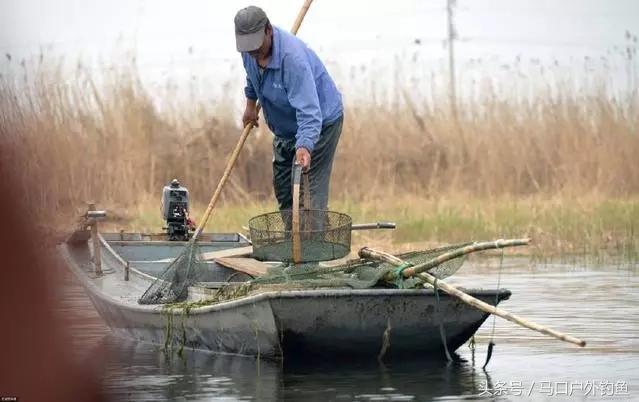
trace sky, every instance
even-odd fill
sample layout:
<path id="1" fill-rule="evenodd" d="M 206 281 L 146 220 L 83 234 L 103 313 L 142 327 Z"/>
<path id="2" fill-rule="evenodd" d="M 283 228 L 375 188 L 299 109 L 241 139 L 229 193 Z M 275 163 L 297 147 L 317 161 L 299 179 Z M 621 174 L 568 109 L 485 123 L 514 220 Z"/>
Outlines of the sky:
<path id="1" fill-rule="evenodd" d="M 233 34 L 233 15 L 240 8 L 253 3 L 264 8 L 273 23 L 288 29 L 302 4 L 301 0 L 240 1 L 194 0 L 171 1 L 167 0 L 0 0 L 0 51 L 16 60 L 36 58 L 40 54 L 62 56 L 67 60 L 81 59 L 85 65 L 98 70 L 111 64 L 126 63 L 127 55 L 135 54 L 137 65 L 145 81 L 152 85 L 162 85 L 169 78 L 181 83 L 194 76 L 213 82 L 240 79 L 242 74 Z M 626 32 L 639 36 L 639 0 L 456 0 L 455 22 L 459 37 L 455 44 L 456 73 L 461 81 L 474 79 L 483 74 L 511 74 L 507 66 L 519 62 L 525 75 L 540 62 L 564 66 L 567 74 L 580 74 L 587 83 L 588 67 L 584 68 L 584 59 L 599 60 L 603 57 L 617 60 L 607 73 L 617 86 L 627 86 L 628 75 L 621 54 L 628 43 Z M 392 1 L 356 0 L 315 0 L 298 34 L 323 58 L 331 72 L 341 79 L 340 85 L 354 92 L 373 81 L 395 86 L 398 79 L 406 85 L 409 76 L 418 81 L 434 75 L 443 84 L 448 70 L 446 0 L 396 0 Z"/>

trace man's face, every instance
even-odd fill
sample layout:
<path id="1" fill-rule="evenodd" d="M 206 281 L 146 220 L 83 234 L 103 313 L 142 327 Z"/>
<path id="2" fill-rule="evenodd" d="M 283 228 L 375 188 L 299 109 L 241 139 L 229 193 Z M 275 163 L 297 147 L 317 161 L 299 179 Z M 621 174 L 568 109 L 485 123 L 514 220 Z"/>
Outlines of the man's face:
<path id="1" fill-rule="evenodd" d="M 260 48 L 253 51 L 247 52 L 250 56 L 257 60 L 261 59 L 265 59 L 271 52 L 272 38 L 272 26 L 265 26 L 265 35 L 264 40 Z"/>

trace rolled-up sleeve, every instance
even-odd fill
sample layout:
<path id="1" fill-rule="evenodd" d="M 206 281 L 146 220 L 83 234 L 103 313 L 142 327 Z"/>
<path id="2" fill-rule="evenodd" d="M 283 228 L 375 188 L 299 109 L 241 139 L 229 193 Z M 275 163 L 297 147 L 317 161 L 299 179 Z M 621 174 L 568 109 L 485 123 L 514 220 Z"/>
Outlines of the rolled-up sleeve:
<path id="1" fill-rule="evenodd" d="M 246 98 L 254 100 L 257 100 L 257 95 L 251 81 L 250 80 L 247 73 L 246 81 L 246 85 L 244 89 L 244 91 Z"/>
<path id="2" fill-rule="evenodd" d="M 287 57 L 284 61 L 285 66 L 283 78 L 289 102 L 296 112 L 297 127 L 296 138 L 296 148 L 302 147 L 312 151 L 319 138 L 322 122 L 322 117 L 319 99 L 312 70 L 308 61 L 299 57 Z"/>

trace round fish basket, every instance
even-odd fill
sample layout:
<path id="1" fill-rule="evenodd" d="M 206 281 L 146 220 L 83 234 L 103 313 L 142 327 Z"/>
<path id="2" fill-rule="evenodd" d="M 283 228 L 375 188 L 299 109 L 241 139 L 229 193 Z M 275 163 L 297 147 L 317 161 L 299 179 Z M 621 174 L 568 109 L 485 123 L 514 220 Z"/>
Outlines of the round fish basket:
<path id="1" fill-rule="evenodd" d="M 302 209 L 299 213 L 299 242 L 301 250 L 301 258 L 298 262 L 312 262 L 332 260 L 344 257 L 350 252 L 352 221 L 350 216 L 342 213 L 324 210 Z M 283 210 L 256 216 L 249 220 L 250 237 L 253 244 L 253 258 L 264 261 L 272 261 L 293 262 L 293 235 L 293 215 L 292 210 Z"/>

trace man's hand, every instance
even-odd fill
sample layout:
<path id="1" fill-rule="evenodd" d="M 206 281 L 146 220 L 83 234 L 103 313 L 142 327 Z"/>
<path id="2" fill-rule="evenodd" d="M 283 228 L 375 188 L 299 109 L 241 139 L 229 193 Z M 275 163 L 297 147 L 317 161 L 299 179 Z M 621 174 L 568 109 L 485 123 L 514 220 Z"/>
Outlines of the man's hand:
<path id="1" fill-rule="evenodd" d="M 246 106 L 242 119 L 243 127 L 245 127 L 252 122 L 255 127 L 258 127 L 258 116 L 256 104 L 256 100 L 247 99 Z"/>
<path id="2" fill-rule="evenodd" d="M 309 167 L 310 169 L 311 156 L 310 152 L 305 148 L 301 147 L 296 150 L 296 162 L 300 165 L 301 165 L 304 171 L 308 171 Z"/>

